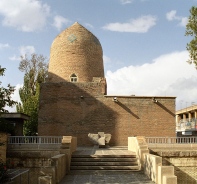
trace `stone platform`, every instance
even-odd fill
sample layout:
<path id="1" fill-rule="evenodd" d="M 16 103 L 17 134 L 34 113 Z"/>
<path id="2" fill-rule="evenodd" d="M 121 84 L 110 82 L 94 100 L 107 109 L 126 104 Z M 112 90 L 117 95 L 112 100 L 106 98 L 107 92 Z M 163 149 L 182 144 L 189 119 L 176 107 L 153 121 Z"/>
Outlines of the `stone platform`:
<path id="1" fill-rule="evenodd" d="M 111 147 L 101 148 L 97 147 L 99 146 L 95 146 L 93 147 L 77 147 L 77 150 L 72 154 L 75 155 L 127 155 L 136 154 L 133 152 L 128 150 L 128 147 L 124 146 Z"/>
<path id="2" fill-rule="evenodd" d="M 141 171 L 112 171 L 114 170 L 108 171 L 97 170 L 93 171 L 87 171 L 83 170 L 85 171 L 70 171 L 68 175 L 66 175 L 60 183 L 61 184 L 79 184 L 77 183 L 84 184 L 152 184 L 155 182 L 153 182 Z M 128 151 L 128 147 L 117 147 L 99 148 L 96 146 L 92 147 L 78 147 L 76 151 L 72 154 L 77 155 L 129 155 L 134 154 L 134 152 Z"/>

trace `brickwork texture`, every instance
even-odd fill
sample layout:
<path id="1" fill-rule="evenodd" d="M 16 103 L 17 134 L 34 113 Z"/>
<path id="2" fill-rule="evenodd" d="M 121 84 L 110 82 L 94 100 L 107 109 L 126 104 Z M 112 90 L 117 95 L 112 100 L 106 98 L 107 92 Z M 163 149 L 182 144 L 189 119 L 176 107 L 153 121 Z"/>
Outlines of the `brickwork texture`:
<path id="1" fill-rule="evenodd" d="M 78 145 L 90 145 L 88 137 L 88 133 L 94 133 L 103 132 L 112 134 L 112 138 L 110 142 L 111 145 L 127 145 L 127 138 L 130 136 L 175 136 L 175 98 L 171 97 L 157 97 L 158 102 L 156 103 L 152 102 L 152 97 L 144 97 L 130 96 L 126 97 L 117 96 L 118 102 L 113 101 L 114 96 L 107 96 L 103 95 L 105 85 L 101 83 L 74 83 L 66 82 L 62 83 L 48 83 L 42 84 L 41 88 L 38 135 L 70 135 L 78 137 Z"/>
<path id="2" fill-rule="evenodd" d="M 119 145 L 126 146 L 128 136 L 175 136 L 175 97 L 155 97 L 157 101 L 153 101 L 153 97 L 123 96 L 118 96 L 116 102 L 112 99 L 116 96 L 106 96 L 107 85 L 104 76 L 104 72 L 102 56 L 102 48 L 97 38 L 80 24 L 76 23 L 64 31 L 57 36 L 52 44 L 49 67 L 49 81 L 41 85 L 38 125 L 38 132 L 39 136 L 46 135 L 63 136 L 76 136 L 78 140 L 78 145 L 92 145 L 88 138 L 88 133 L 95 133 L 102 132 L 112 134 L 110 145 Z M 71 83 L 69 78 L 74 72 L 78 78 L 78 82 Z"/>
<path id="3" fill-rule="evenodd" d="M 49 73 L 49 80 L 53 82 L 59 82 L 70 81 L 70 76 L 74 73 L 78 78 L 78 82 L 91 82 L 94 77 L 104 77 L 104 71 L 102 53 L 102 48 L 98 39 L 90 32 L 85 28 L 79 24 L 75 22 L 72 26 L 65 30 L 56 37 L 52 44 L 50 52 Z M 56 79 L 56 75 L 59 76 Z"/>

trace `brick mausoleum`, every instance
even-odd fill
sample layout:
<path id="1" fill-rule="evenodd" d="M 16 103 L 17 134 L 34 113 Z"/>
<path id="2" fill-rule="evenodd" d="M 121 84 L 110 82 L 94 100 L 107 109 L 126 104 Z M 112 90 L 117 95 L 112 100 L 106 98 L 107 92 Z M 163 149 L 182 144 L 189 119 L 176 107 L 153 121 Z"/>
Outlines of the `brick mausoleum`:
<path id="1" fill-rule="evenodd" d="M 104 132 L 112 135 L 110 145 L 119 145 L 123 146 L 127 145 L 127 140 L 129 136 L 175 136 L 175 97 L 147 96 L 116 96 L 107 95 L 107 84 L 104 76 L 103 57 L 102 48 L 98 39 L 88 30 L 78 23 L 74 23 L 73 25 L 62 32 L 56 37 L 51 46 L 49 68 L 48 70 L 49 74 L 48 81 L 42 84 L 41 87 L 38 126 L 38 132 L 39 136 L 67 136 L 69 135 L 76 136 L 78 140 L 78 145 L 93 145 L 88 138 L 88 133 L 93 133 Z"/>

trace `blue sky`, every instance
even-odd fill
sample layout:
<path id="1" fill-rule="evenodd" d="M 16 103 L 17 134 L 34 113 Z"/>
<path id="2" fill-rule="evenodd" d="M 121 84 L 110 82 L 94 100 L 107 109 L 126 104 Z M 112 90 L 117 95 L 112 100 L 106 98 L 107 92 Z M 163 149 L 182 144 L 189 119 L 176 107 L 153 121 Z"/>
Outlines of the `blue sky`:
<path id="1" fill-rule="evenodd" d="M 192 38 L 185 36 L 185 27 L 189 13 L 190 8 L 197 5 L 197 0 L 96 0 L 14 0 L 0 0 L 0 65 L 7 69 L 4 77 L 1 78 L 3 87 L 9 83 L 18 89 L 23 83 L 23 74 L 18 69 L 21 55 L 35 53 L 44 55 L 49 58 L 51 44 L 55 37 L 63 30 L 70 26 L 77 21 L 89 30 L 100 40 L 103 50 L 103 55 L 105 71 L 105 75 L 108 83 L 108 94 L 146 96 L 177 96 L 176 109 L 183 108 L 192 104 L 197 104 L 197 72 L 193 65 L 189 65 L 186 61 L 188 58 L 188 53 L 186 50 L 186 45 Z M 12 99 L 19 100 L 17 89 Z"/>

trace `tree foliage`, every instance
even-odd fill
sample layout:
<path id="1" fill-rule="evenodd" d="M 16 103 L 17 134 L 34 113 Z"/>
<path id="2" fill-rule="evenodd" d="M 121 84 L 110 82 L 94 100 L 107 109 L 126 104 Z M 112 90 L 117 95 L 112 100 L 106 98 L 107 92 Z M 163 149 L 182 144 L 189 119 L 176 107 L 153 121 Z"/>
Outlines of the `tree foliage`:
<path id="1" fill-rule="evenodd" d="M 190 36 L 194 38 L 190 41 L 191 42 L 187 44 L 187 47 L 186 47 L 189 52 L 190 58 L 188 62 L 189 63 L 191 64 L 194 63 L 197 69 L 197 7 L 195 7 L 193 6 L 190 10 L 190 15 L 188 19 L 188 22 L 186 26 L 186 30 L 185 34 L 186 36 Z"/>
<path id="2" fill-rule="evenodd" d="M 19 89 L 19 93 L 20 97 L 22 103 L 17 104 L 17 112 L 21 112 L 26 114 L 30 116 L 29 120 L 25 122 L 24 127 L 24 134 L 27 135 L 35 135 L 37 132 L 38 112 L 39 99 L 40 89 L 40 83 L 45 82 L 45 81 L 47 77 L 47 70 L 48 66 L 46 62 L 46 58 L 42 55 L 32 54 L 30 59 L 29 59 L 26 54 L 25 56 L 21 56 L 21 61 L 19 65 L 19 69 L 20 71 L 25 73 L 24 76 L 24 82 L 23 87 Z"/>
<path id="3" fill-rule="evenodd" d="M 7 88 L 5 88 L 1 86 L 0 86 L 0 113 L 4 112 L 8 112 L 9 111 L 5 109 L 6 106 L 11 107 L 17 103 L 11 99 L 11 95 L 13 94 L 15 89 L 14 88 L 14 87 L 9 84 L 8 84 Z M 5 68 L 1 68 L 1 65 L 0 67 L 0 76 L 4 76 Z M 1 85 L 1 81 L 0 80 L 0 85 Z"/>
<path id="4" fill-rule="evenodd" d="M 17 101 L 16 103 L 15 101 L 11 99 L 11 95 L 13 94 L 15 89 L 14 88 L 14 87 L 9 84 L 8 84 L 7 88 L 3 87 L 4 86 L 0 86 L 0 114 L 3 113 L 8 113 L 8 110 L 4 109 L 7 107 L 11 107 L 15 105 L 16 105 Z M 0 131 L 9 133 L 13 133 L 14 132 L 14 128 L 13 125 L 6 121 L 5 119 L 1 118 L 0 119 Z M 1 68 L 1 65 L 0 67 L 0 76 L 4 76 L 4 73 L 6 69 L 5 68 Z M 0 80 L 0 85 L 1 85 L 1 81 Z"/>

